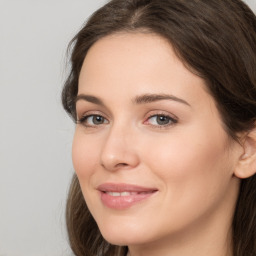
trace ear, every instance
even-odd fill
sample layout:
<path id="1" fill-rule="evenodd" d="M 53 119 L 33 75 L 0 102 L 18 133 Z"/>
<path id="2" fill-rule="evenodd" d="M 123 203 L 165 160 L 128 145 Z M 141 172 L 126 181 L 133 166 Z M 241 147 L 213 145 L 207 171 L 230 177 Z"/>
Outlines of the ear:
<path id="1" fill-rule="evenodd" d="M 256 126 L 255 128 L 245 135 L 242 140 L 243 153 L 240 157 L 238 163 L 234 172 L 234 175 L 242 179 L 244 178 L 248 178 L 252 176 L 256 173 Z"/>

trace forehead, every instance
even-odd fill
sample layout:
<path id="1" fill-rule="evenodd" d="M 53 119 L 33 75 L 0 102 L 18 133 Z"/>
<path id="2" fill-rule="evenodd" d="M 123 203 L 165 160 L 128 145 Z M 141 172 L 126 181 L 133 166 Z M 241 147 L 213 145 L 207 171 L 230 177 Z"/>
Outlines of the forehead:
<path id="1" fill-rule="evenodd" d="M 109 78 L 113 78 L 116 74 L 120 74 L 125 79 L 131 80 L 135 75 L 137 80 L 140 78 L 146 78 L 145 73 L 151 72 L 152 76 L 155 74 L 160 73 L 175 77 L 182 71 L 183 79 L 191 78 L 191 72 L 185 68 L 183 64 L 176 55 L 170 43 L 164 38 L 158 35 L 151 33 L 127 33 L 123 32 L 123 33 L 114 34 L 103 38 L 97 41 L 89 50 L 85 58 L 80 75 L 80 81 L 93 77 L 95 78 L 98 76 L 99 79 L 104 75 Z M 97 75 L 101 71 L 101 76 Z M 158 76 L 158 81 L 162 78 Z"/>
<path id="2" fill-rule="evenodd" d="M 127 94 L 132 93 L 144 94 L 145 93 L 170 93 L 185 97 L 192 93 L 195 94 L 198 89 L 206 90 L 205 81 L 188 70 L 176 55 L 170 43 L 164 38 L 155 34 L 145 33 L 118 33 L 103 38 L 97 41 L 89 50 L 83 64 L 79 79 L 79 92 L 102 93 L 106 94 L 108 89 L 114 90 L 119 89 L 125 90 Z"/>
<path id="3" fill-rule="evenodd" d="M 122 72 L 122 75 L 131 77 L 131 73 L 135 74 L 136 70 L 138 74 L 147 68 L 156 68 L 156 65 L 168 59 L 171 60 L 177 59 L 173 51 L 170 43 L 165 39 L 155 34 L 150 33 L 126 33 L 122 33 L 114 34 L 103 38 L 97 41 L 89 50 L 84 61 L 82 69 L 81 76 L 86 75 L 94 75 L 94 70 L 99 69 L 109 71 L 107 68 L 111 69 L 111 74 Z"/>

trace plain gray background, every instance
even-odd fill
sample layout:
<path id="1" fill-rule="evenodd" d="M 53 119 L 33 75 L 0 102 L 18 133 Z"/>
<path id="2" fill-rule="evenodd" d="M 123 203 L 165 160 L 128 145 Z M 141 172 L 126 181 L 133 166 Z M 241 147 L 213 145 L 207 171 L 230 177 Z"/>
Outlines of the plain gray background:
<path id="1" fill-rule="evenodd" d="M 69 248 L 66 235 L 64 215 L 65 209 L 65 203 L 68 187 L 73 171 L 71 159 L 71 148 L 74 125 L 61 108 L 60 93 L 67 71 L 65 64 L 65 52 L 68 43 L 91 13 L 107 1 L 104 0 L 0 0 L 0 152 L 0 256 L 65 256 L 72 255 Z M 246 0 L 252 9 L 256 11 L 256 0 Z"/>

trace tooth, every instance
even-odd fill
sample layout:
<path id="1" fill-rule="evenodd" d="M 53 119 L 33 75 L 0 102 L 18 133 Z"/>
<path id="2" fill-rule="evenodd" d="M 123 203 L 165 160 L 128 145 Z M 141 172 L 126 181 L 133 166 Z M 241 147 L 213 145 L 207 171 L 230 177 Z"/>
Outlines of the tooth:
<path id="1" fill-rule="evenodd" d="M 121 196 L 128 196 L 132 194 L 129 192 L 123 192 L 122 191 Z"/>
<path id="2" fill-rule="evenodd" d="M 117 197 L 124 196 L 130 196 L 132 195 L 143 194 L 147 192 L 129 192 L 126 191 L 122 192 L 105 192 L 111 196 Z"/>
<path id="3" fill-rule="evenodd" d="M 109 195 L 114 196 L 120 196 L 122 195 L 118 192 L 107 192 Z"/>

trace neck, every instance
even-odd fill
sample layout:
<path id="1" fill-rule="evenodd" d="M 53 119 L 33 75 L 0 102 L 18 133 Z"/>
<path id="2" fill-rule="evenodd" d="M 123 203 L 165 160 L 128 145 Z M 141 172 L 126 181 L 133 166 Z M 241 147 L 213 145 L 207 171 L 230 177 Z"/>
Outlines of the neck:
<path id="1" fill-rule="evenodd" d="M 187 231 L 186 234 L 176 234 L 175 237 L 169 237 L 165 240 L 160 240 L 144 246 L 138 246 L 134 245 L 129 246 L 129 251 L 128 256 L 159 256 L 157 255 L 166 256 L 173 256 L 171 255 L 180 256 L 232 256 L 232 232 L 227 231 L 217 234 L 210 229 L 206 227 L 205 228 L 204 232 L 196 234 L 195 231 L 191 233 Z"/>
<path id="2" fill-rule="evenodd" d="M 192 239 L 191 234 L 179 240 L 179 236 L 176 238 L 172 238 L 168 240 L 168 245 L 167 247 L 163 240 L 159 243 L 156 242 L 146 246 L 130 246 L 128 256 L 159 256 L 157 255 L 166 256 L 206 256 L 204 255 L 211 256 L 232 256 L 232 248 L 231 235 L 227 234 L 219 237 L 211 236 L 205 237 L 205 239 L 200 238 L 200 239 L 193 237 Z"/>

